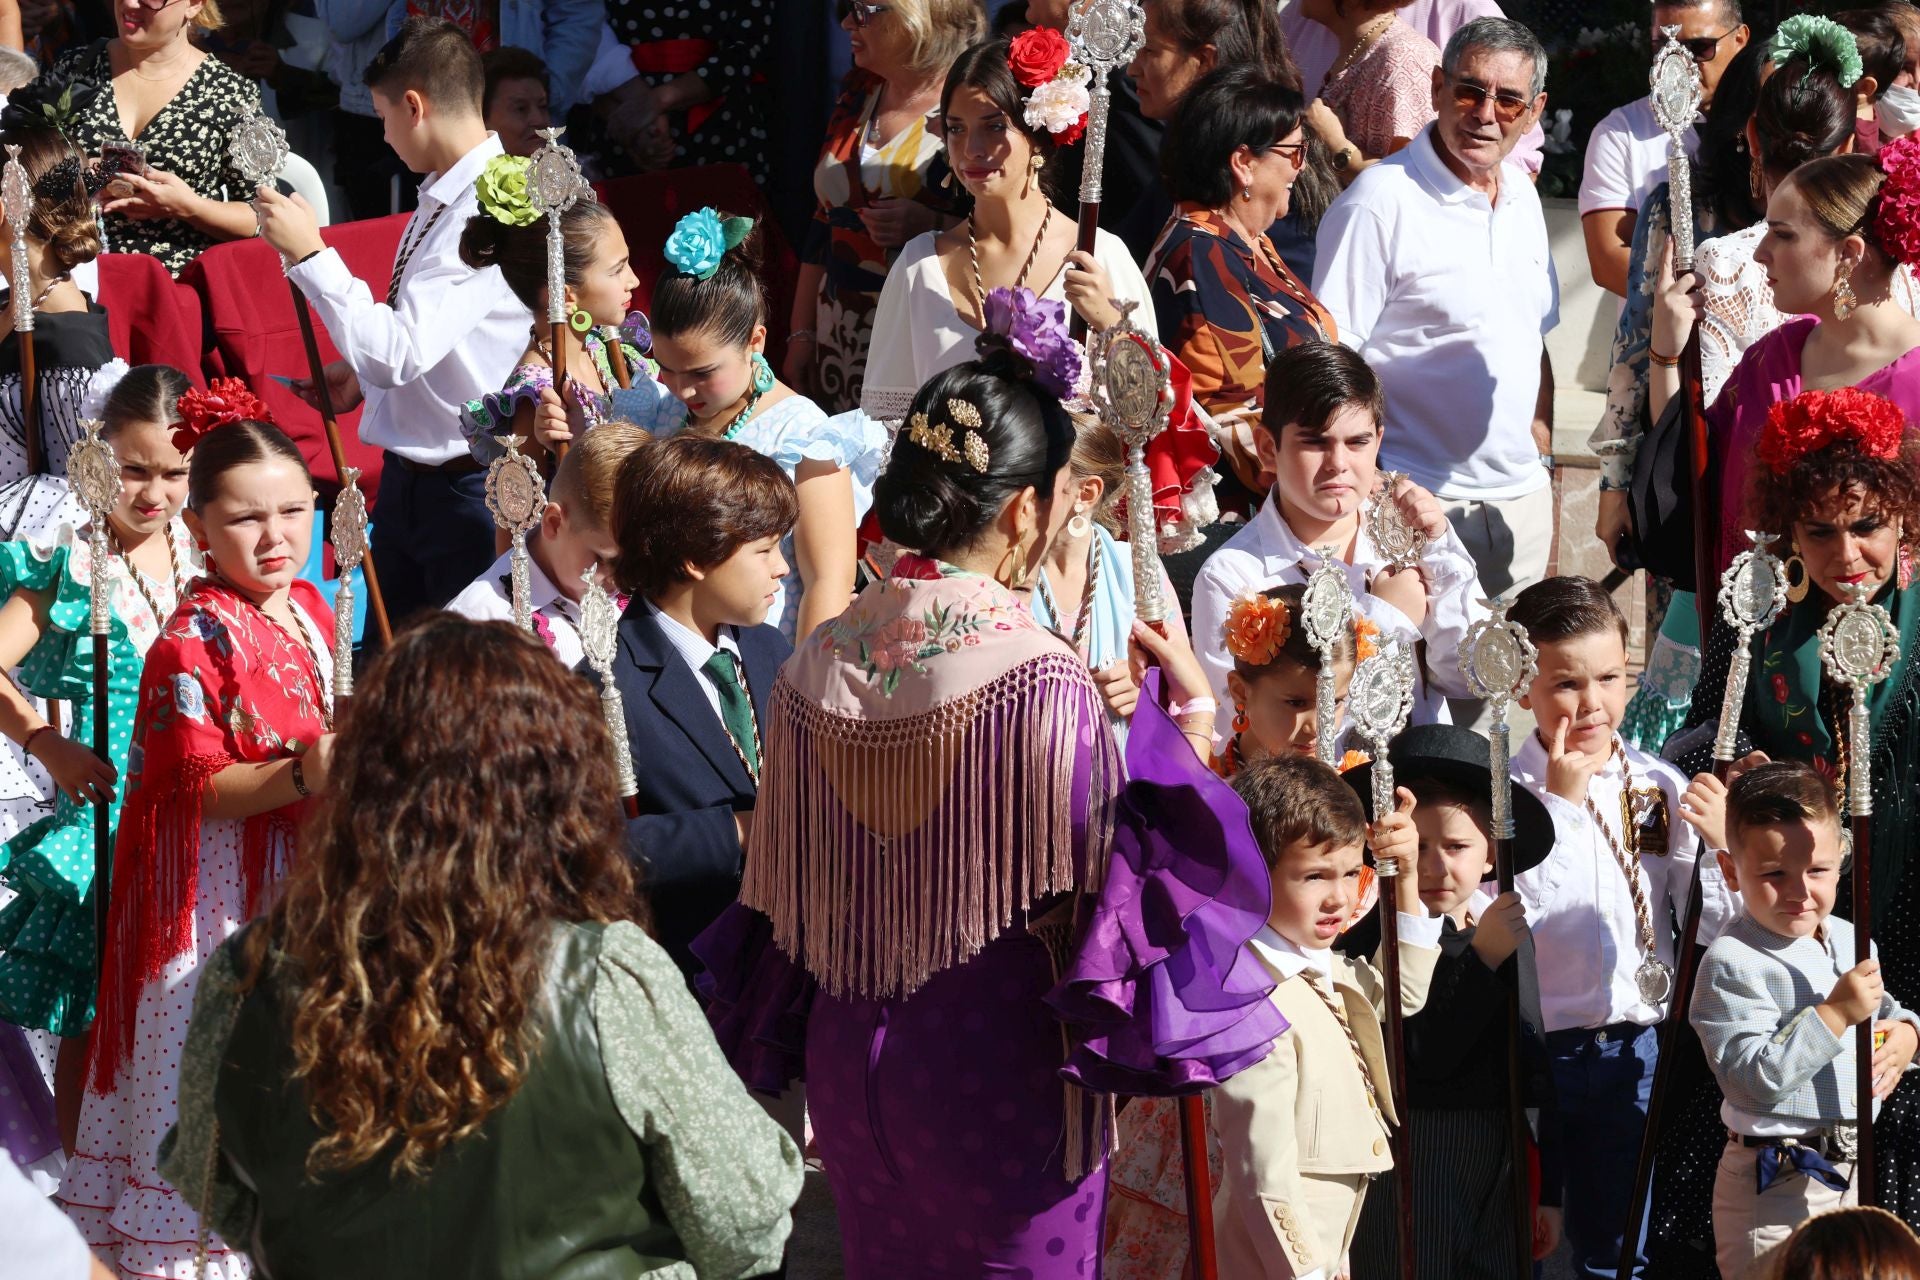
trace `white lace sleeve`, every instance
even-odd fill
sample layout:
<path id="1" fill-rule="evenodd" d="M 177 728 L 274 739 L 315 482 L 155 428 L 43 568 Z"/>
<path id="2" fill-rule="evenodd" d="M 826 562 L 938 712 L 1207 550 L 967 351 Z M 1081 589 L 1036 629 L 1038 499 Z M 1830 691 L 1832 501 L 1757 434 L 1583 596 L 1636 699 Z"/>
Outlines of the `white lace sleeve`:
<path id="1" fill-rule="evenodd" d="M 1765 271 L 1752 256 L 1766 230 L 1763 223 L 1703 244 L 1696 257 L 1696 269 L 1701 273 L 1704 308 L 1701 338 L 1704 401 L 1711 406 L 1746 349 L 1784 321 L 1785 317 L 1775 309 Z"/>

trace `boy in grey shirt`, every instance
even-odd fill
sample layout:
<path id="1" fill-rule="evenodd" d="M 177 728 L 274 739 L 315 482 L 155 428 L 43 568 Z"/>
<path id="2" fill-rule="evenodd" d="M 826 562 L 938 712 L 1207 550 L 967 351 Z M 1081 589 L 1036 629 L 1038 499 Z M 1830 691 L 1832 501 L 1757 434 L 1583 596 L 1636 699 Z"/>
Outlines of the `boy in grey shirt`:
<path id="1" fill-rule="evenodd" d="M 1744 913 L 1708 947 L 1689 1016 L 1725 1098 L 1721 1114 L 1731 1134 L 1714 1181 L 1713 1216 L 1719 1271 L 1728 1280 L 1769 1275 L 1768 1255 L 1808 1216 L 1857 1202 L 1850 1184 L 1857 1135 L 1854 1026 L 1872 1017 L 1883 1023 L 1872 1065 L 1876 1103 L 1890 1093 L 1920 1045 L 1920 1022 L 1885 991 L 1877 956 L 1855 966 L 1852 924 L 1831 916 L 1843 865 L 1839 818 L 1832 786 L 1806 763 L 1759 764 L 1724 789 L 1707 774 L 1695 780 L 1682 811 L 1710 845 L 1730 845 L 1717 854 L 1729 884 L 1743 895 Z"/>

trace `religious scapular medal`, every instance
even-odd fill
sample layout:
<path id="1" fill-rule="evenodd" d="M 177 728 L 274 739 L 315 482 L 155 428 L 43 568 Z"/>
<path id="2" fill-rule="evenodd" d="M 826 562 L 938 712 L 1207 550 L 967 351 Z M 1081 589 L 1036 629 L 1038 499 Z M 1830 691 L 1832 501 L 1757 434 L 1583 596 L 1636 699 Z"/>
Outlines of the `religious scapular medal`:
<path id="1" fill-rule="evenodd" d="M 508 433 L 492 437 L 506 450 L 489 465 L 486 481 L 486 503 L 497 525 L 510 536 L 510 573 L 513 625 L 532 632 L 530 573 L 527 536 L 539 523 L 546 506 L 543 482 L 535 460 L 520 452 L 518 434 Z"/>
<path id="2" fill-rule="evenodd" d="M 1649 956 L 1642 962 L 1635 974 L 1636 986 L 1644 1002 L 1656 1008 L 1662 1007 L 1672 993 L 1674 976 L 1671 968 L 1656 958 Z"/>
<path id="3" fill-rule="evenodd" d="M 1667 856 L 1670 851 L 1670 816 L 1665 793 L 1656 783 L 1633 790 L 1629 800 L 1629 807 L 1637 830 L 1640 850 L 1658 857 Z"/>
<path id="4" fill-rule="evenodd" d="M 1752 530 L 1746 532 L 1751 547 L 1737 555 L 1721 577 L 1720 612 L 1737 635 L 1724 692 L 1714 746 L 1714 760 L 1728 763 L 1735 759 L 1740 713 L 1744 705 L 1751 664 L 1750 642 L 1752 635 L 1770 625 L 1787 604 L 1787 583 L 1783 564 L 1767 549 L 1777 536 Z"/>
<path id="5" fill-rule="evenodd" d="M 1491 816 L 1493 839 L 1510 839 L 1514 831 L 1511 809 L 1511 742 L 1507 711 L 1509 703 L 1524 691 L 1536 672 L 1537 651 L 1523 628 L 1506 617 L 1511 602 L 1497 599 L 1482 602 L 1491 615 L 1470 625 L 1464 641 L 1464 673 L 1474 695 L 1490 704 L 1492 720 L 1489 730 L 1490 765 L 1492 777 Z"/>
<path id="6" fill-rule="evenodd" d="M 1899 633 L 1884 608 L 1869 601 L 1871 586 L 1862 582 L 1843 584 L 1849 600 L 1831 610 L 1819 633 L 1821 659 L 1830 678 L 1849 687 L 1852 695 L 1847 730 L 1848 757 L 1847 800 L 1849 818 L 1871 814 L 1871 723 L 1866 701 L 1869 687 L 1886 677 L 1900 656 Z"/>
<path id="7" fill-rule="evenodd" d="M 547 319 L 550 324 L 561 324 L 569 320 L 565 294 L 564 234 L 561 225 L 563 215 L 587 190 L 581 167 L 572 150 L 559 142 L 561 127 L 549 127 L 537 131 L 547 142 L 531 156 L 527 176 L 527 194 L 532 207 L 548 217 L 546 240 L 547 260 L 546 280 L 548 284 Z"/>
<path id="8" fill-rule="evenodd" d="M 27 229 L 34 208 L 32 185 L 20 157 L 21 145 L 6 144 L 5 174 L 0 174 L 0 202 L 4 202 L 5 218 L 10 230 L 12 270 L 10 284 L 14 329 L 20 332 L 31 332 L 34 327 L 33 301 L 30 279 L 30 257 L 26 241 Z"/>
<path id="9" fill-rule="evenodd" d="M 1354 602 L 1345 567 L 1331 546 L 1319 548 L 1320 561 L 1305 585 L 1302 603 L 1307 639 L 1320 656 L 1320 668 L 1316 678 L 1316 754 L 1323 763 L 1336 766 L 1336 706 L 1333 650 L 1352 629 Z"/>
<path id="10" fill-rule="evenodd" d="M 1412 709 L 1415 669 L 1411 648 L 1401 642 L 1384 643 L 1377 654 L 1357 667 L 1350 685 L 1348 708 L 1356 727 L 1373 745 L 1371 780 L 1373 811 L 1377 822 L 1393 811 L 1395 782 L 1389 757 L 1389 743 L 1404 729 Z M 1377 874 L 1384 879 L 1398 875 L 1398 866 L 1390 859 L 1378 860 Z"/>
<path id="11" fill-rule="evenodd" d="M 1668 168 L 1672 208 L 1678 216 L 1671 218 L 1671 233 L 1674 244 L 1674 268 L 1677 275 L 1692 269 L 1694 254 L 1694 234 L 1690 163 L 1687 155 L 1686 134 L 1693 128 L 1704 94 L 1698 63 L 1679 37 L 1679 26 L 1667 26 L 1660 29 L 1667 39 L 1656 55 L 1650 73 L 1650 100 L 1655 120 L 1668 138 Z"/>
<path id="12" fill-rule="evenodd" d="M 342 486 L 335 500 L 332 515 L 331 540 L 336 562 L 338 587 L 334 604 L 335 620 L 333 643 L 333 692 L 336 700 L 350 696 L 353 691 L 353 628 L 355 605 L 352 577 L 364 558 L 368 548 L 368 516 L 365 498 L 357 483 L 360 470 L 349 466 L 341 475 Z"/>
<path id="13" fill-rule="evenodd" d="M 1121 317 L 1113 326 L 1089 335 L 1089 397 L 1102 421 L 1128 446 L 1127 505 L 1136 617 L 1151 624 L 1163 624 L 1168 612 L 1161 591 L 1162 577 L 1154 515 L 1152 479 L 1145 463 L 1145 449 L 1166 426 L 1174 404 L 1170 360 L 1157 338 L 1132 324 L 1133 300 L 1116 302 Z"/>
<path id="14" fill-rule="evenodd" d="M 117 503 L 121 490 L 120 466 L 110 444 L 101 436 L 103 422 L 92 419 L 82 421 L 83 435 L 70 452 L 67 469 L 69 486 L 89 515 L 90 635 L 109 636 L 110 598 L 104 569 L 108 559 L 108 516 Z M 166 618 L 156 616 L 156 623 L 164 625 Z M 129 562 L 129 572 L 137 572 Z"/>
<path id="15" fill-rule="evenodd" d="M 1388 561 L 1388 568 L 1398 571 L 1415 567 L 1430 541 L 1425 532 L 1409 521 L 1394 495 L 1398 483 L 1405 478 L 1404 474 L 1390 471 L 1381 475 L 1381 485 L 1370 506 L 1367 517 L 1367 532 L 1375 550 Z"/>
<path id="16" fill-rule="evenodd" d="M 599 679 L 602 710 L 613 744 L 616 776 L 620 797 L 635 796 L 638 791 L 625 720 L 623 699 L 612 672 L 618 637 L 619 608 L 599 581 L 597 567 L 589 566 L 582 575 L 583 588 L 579 604 L 579 631 L 585 657 Z"/>
<path id="17" fill-rule="evenodd" d="M 243 120 L 233 131 L 229 144 L 229 156 L 234 168 L 249 186 L 256 189 L 274 183 L 290 155 L 286 134 L 277 123 L 264 113 L 256 113 Z"/>

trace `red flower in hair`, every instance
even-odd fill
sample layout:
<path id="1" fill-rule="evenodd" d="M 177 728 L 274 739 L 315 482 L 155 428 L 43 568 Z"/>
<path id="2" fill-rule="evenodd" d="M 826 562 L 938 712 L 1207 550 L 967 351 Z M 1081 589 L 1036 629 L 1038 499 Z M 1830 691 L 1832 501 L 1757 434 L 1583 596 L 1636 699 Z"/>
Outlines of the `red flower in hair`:
<path id="1" fill-rule="evenodd" d="M 1860 451 L 1883 462 L 1898 456 L 1907 426 L 1903 412 L 1888 399 L 1850 386 L 1827 391 L 1807 391 L 1787 402 L 1776 403 L 1770 410 L 1757 447 L 1758 458 L 1775 474 L 1785 474 L 1806 455 L 1845 440 L 1855 441 Z"/>
<path id="2" fill-rule="evenodd" d="M 1883 251 L 1903 263 L 1920 265 L 1920 136 L 1909 135 L 1884 146 L 1876 158 L 1886 177 L 1879 192 L 1874 225 L 1874 237 Z"/>
<path id="3" fill-rule="evenodd" d="M 1048 27 L 1034 27 L 1022 33 L 1010 42 L 1007 57 L 1009 69 L 1018 83 L 1029 90 L 1053 80 L 1071 56 L 1071 46 L 1060 32 Z"/>
<path id="4" fill-rule="evenodd" d="M 219 427 L 245 420 L 273 423 L 271 411 L 239 378 L 213 379 L 207 389 L 191 389 L 180 397 L 176 408 L 177 420 L 173 425 L 172 442 L 181 455 L 188 453 L 200 439 Z"/>

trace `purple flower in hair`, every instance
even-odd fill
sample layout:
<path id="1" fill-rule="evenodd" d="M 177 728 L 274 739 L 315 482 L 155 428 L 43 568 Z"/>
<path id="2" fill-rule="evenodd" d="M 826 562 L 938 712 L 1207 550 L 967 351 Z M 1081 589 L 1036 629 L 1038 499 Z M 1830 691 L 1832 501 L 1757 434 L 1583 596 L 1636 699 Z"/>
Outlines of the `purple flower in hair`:
<path id="1" fill-rule="evenodd" d="M 1031 367 L 1034 380 L 1058 399 L 1066 400 L 1072 395 L 1082 369 L 1083 354 L 1080 345 L 1070 337 L 1067 325 L 1067 308 L 1064 302 L 1040 297 L 1028 288 L 1002 288 L 991 290 L 984 301 L 983 316 L 986 327 L 978 345 L 984 350 L 1004 347 L 1023 359 Z"/>

